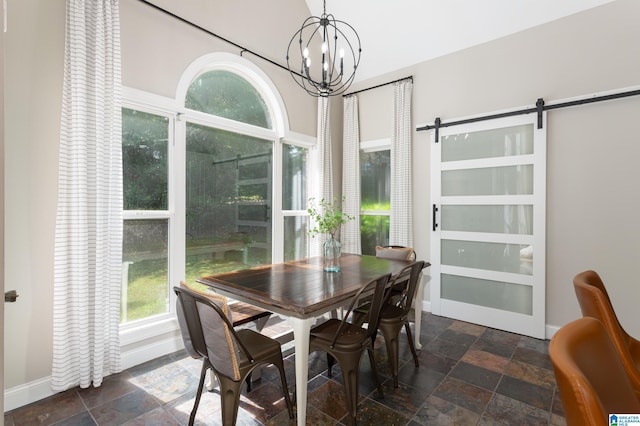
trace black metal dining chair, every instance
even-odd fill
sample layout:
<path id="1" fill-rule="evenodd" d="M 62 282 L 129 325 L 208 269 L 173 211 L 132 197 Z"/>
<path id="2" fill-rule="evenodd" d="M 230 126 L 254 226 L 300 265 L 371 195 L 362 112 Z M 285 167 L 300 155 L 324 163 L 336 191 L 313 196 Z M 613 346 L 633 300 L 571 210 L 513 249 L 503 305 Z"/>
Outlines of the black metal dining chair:
<path id="1" fill-rule="evenodd" d="M 420 367 L 409 322 L 409 316 L 420 280 L 420 274 L 425 265 L 425 261 L 416 261 L 403 268 L 394 278 L 386 290 L 376 329 L 381 331 L 383 335 L 390 369 L 394 379 L 394 387 L 398 387 L 399 344 L 398 340 L 403 327 L 405 328 L 409 345 L 416 367 Z M 354 309 L 353 322 L 357 324 L 362 324 L 367 321 L 367 317 L 370 306 L 368 301 Z M 377 333 L 371 337 L 375 340 Z"/>
<path id="2" fill-rule="evenodd" d="M 376 332 L 376 326 L 382 304 L 386 286 L 392 274 L 387 274 L 364 285 L 352 299 L 342 319 L 330 319 L 312 328 L 310 334 L 309 352 L 322 351 L 327 352 L 328 370 L 330 377 L 334 359 L 341 369 L 351 423 L 356 425 L 356 419 L 359 385 L 359 367 L 362 354 L 367 350 L 373 375 L 380 397 L 383 397 L 383 391 L 377 373 L 373 353 L 373 337 Z M 367 320 L 368 324 L 366 328 L 349 322 L 353 309 L 359 305 L 360 300 L 365 297 L 371 297 Z"/>
<path id="3" fill-rule="evenodd" d="M 230 319 L 231 314 L 225 298 L 217 295 L 203 295 L 183 287 L 173 288 L 177 296 L 177 314 L 187 350 L 193 358 L 202 359 L 200 380 L 193 408 L 189 420 L 189 426 L 193 425 L 208 370 L 212 369 L 220 385 L 220 394 L 222 401 L 222 423 L 226 426 L 236 425 L 241 389 L 243 384 L 249 377 L 252 371 L 263 364 L 273 364 L 279 369 L 282 388 L 290 419 L 294 417 L 292 403 L 288 391 L 280 343 L 258 332 L 248 329 L 235 330 Z"/>
<path id="4" fill-rule="evenodd" d="M 404 268 L 397 276 L 392 284 L 383 304 L 379 318 L 378 327 L 384 337 L 389 364 L 393 377 L 394 383 L 394 387 L 398 388 L 399 347 L 398 340 L 403 327 L 406 333 L 410 350 L 414 360 L 415 366 L 419 368 L 419 363 L 409 322 L 409 316 L 419 283 L 421 272 L 425 265 L 425 261 L 416 261 Z M 406 281 L 406 282 L 399 294 L 395 293 L 396 286 L 394 285 L 396 280 Z"/>
<path id="5" fill-rule="evenodd" d="M 413 262 L 417 259 L 417 255 L 415 251 L 412 247 L 397 245 L 388 245 L 386 246 L 376 246 L 375 249 L 376 257 L 381 258 L 395 260 L 404 260 Z M 401 280 L 396 279 L 392 288 L 391 291 L 390 299 L 395 299 L 395 297 L 400 295 L 407 284 L 407 279 Z"/>

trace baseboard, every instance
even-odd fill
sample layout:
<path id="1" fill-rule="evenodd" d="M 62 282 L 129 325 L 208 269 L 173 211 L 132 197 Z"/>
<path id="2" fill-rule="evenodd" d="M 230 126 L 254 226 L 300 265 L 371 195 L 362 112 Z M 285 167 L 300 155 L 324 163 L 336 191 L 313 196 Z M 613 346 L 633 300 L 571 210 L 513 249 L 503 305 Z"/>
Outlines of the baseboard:
<path id="1" fill-rule="evenodd" d="M 550 340 L 553 336 L 560 328 L 561 327 L 553 325 L 547 324 L 545 326 L 545 338 L 546 340 Z M 431 312 L 431 303 L 428 301 L 423 301 L 422 305 L 423 309 L 423 311 L 430 312 Z"/>
<path id="2" fill-rule="evenodd" d="M 43 399 L 53 395 L 54 393 L 51 388 L 51 377 L 49 376 L 44 378 L 4 390 L 4 408 L 5 412 L 18 408 Z"/>
<path id="3" fill-rule="evenodd" d="M 50 376 L 4 390 L 4 408 L 5 412 L 15 409 L 46 398 L 55 394 L 51 388 L 51 377 Z M 122 353 L 122 368 L 125 370 L 156 358 L 178 351 L 184 347 L 180 336 L 176 336 L 148 344 Z"/>
<path id="4" fill-rule="evenodd" d="M 132 367 L 162 356 L 175 352 L 184 348 L 184 345 L 181 336 L 175 336 L 140 347 L 136 349 L 130 350 L 122 353 L 122 365 L 123 371 Z"/>
<path id="5" fill-rule="evenodd" d="M 545 327 L 545 336 L 547 340 L 551 340 L 551 339 L 554 335 L 561 327 L 559 326 L 551 325 L 547 324 Z"/>

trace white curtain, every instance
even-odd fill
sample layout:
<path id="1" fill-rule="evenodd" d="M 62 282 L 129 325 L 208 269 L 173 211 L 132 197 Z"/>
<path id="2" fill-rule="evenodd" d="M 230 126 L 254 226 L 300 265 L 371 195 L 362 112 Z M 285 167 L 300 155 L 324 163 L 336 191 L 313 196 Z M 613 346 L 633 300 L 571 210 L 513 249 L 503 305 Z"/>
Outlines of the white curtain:
<path id="1" fill-rule="evenodd" d="M 58 203 L 55 242 L 52 389 L 61 391 L 78 385 L 82 387 L 99 386 L 105 376 L 121 371 L 119 335 L 120 294 L 122 255 L 122 204 L 121 101 L 121 73 L 119 7 L 118 0 L 67 0 L 66 32 L 59 163 Z"/>
<path id="2" fill-rule="evenodd" d="M 411 98 L 413 84 L 411 80 L 404 80 L 393 84 L 393 131 L 391 141 L 391 198 L 390 229 L 389 244 L 398 245 L 413 247 L 412 208 L 412 137 L 411 114 Z"/>
<path id="3" fill-rule="evenodd" d="M 343 208 L 344 212 L 355 218 L 342 226 L 341 242 L 343 252 L 357 254 L 361 254 L 360 217 L 360 189 L 360 161 L 359 156 L 360 148 L 358 102 L 357 95 L 352 95 L 344 98 L 343 151 L 343 181 L 342 192 L 345 197 Z"/>
<path id="4" fill-rule="evenodd" d="M 319 153 L 320 191 L 317 198 L 329 201 L 333 201 L 334 197 L 333 188 L 333 178 L 332 155 L 331 139 L 330 118 L 330 106 L 329 99 L 325 97 L 318 97 L 318 115 L 317 120 L 318 124 L 317 133 L 317 145 Z M 323 234 L 311 239 L 310 250 L 310 256 L 320 255 L 322 244 L 326 238 Z"/>

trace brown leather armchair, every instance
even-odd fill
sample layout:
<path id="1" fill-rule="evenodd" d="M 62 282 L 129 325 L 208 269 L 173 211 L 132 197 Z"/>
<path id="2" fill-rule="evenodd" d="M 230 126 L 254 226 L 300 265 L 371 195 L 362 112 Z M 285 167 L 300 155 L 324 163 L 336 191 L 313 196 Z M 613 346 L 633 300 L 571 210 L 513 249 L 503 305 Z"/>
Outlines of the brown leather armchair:
<path id="1" fill-rule="evenodd" d="M 583 316 L 596 318 L 602 322 L 612 341 L 619 355 L 625 369 L 637 394 L 640 398 L 640 342 L 628 334 L 621 325 L 614 310 L 606 289 L 599 275 L 594 271 L 589 270 L 576 275 L 573 281 L 576 294 Z"/>
<path id="2" fill-rule="evenodd" d="M 566 418 L 567 426 L 596 426 L 608 424 L 608 414 L 629 413 L 640 413 L 640 401 L 623 366 L 620 358 L 605 328 L 599 320 L 589 317 L 584 317 L 565 325 L 554 335 L 549 346 L 549 352 Z"/>

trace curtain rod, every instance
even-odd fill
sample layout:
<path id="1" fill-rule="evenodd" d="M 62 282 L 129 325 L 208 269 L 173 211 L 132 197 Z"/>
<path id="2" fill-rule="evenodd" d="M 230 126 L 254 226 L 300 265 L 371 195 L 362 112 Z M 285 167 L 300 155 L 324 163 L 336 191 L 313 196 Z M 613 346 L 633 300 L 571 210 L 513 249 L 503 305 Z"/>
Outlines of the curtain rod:
<path id="1" fill-rule="evenodd" d="M 307 78 L 284 66 L 253 51 L 219 35 L 184 18 L 145 0 L 138 0 L 141 2 L 176 19 L 180 21 L 204 32 L 241 50 L 240 57 L 245 51 L 280 68 L 304 78 Z"/>
<path id="2" fill-rule="evenodd" d="M 542 112 L 544 111 L 604 101 L 623 98 L 633 96 L 640 95 L 640 89 L 604 95 L 595 96 L 547 105 L 546 106 L 542 98 L 538 99 L 535 107 L 501 113 L 475 117 L 467 119 L 443 123 L 439 117 L 435 118 L 434 125 L 428 125 L 416 128 L 416 131 L 421 131 L 435 129 L 435 142 L 439 142 L 439 129 L 443 127 L 448 127 L 458 125 L 490 120 L 493 119 L 526 114 L 537 112 L 538 116 L 538 128 L 542 128 Z"/>
<path id="3" fill-rule="evenodd" d="M 413 83 L 413 76 L 410 76 L 392 81 L 385 83 L 380 84 L 375 86 L 363 89 L 349 93 L 343 95 L 343 97 L 347 97 L 355 94 L 374 89 L 388 85 L 402 81 L 407 80 L 411 80 Z"/>

